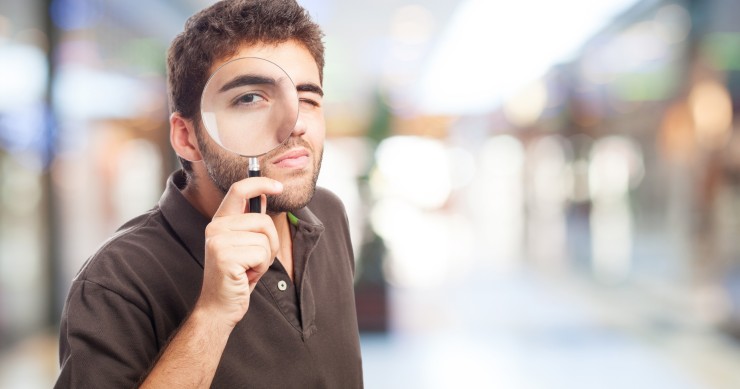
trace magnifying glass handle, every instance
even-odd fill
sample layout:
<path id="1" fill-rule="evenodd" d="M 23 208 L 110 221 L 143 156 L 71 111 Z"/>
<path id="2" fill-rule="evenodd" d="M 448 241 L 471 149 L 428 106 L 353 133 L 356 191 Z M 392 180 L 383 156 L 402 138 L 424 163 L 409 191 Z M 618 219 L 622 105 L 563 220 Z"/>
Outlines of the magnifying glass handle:
<path id="1" fill-rule="evenodd" d="M 258 159 L 254 157 L 249 157 L 248 168 L 248 177 L 260 177 L 261 173 Z M 259 195 L 258 197 L 250 198 L 249 201 L 249 213 L 261 213 L 261 199 Z"/>

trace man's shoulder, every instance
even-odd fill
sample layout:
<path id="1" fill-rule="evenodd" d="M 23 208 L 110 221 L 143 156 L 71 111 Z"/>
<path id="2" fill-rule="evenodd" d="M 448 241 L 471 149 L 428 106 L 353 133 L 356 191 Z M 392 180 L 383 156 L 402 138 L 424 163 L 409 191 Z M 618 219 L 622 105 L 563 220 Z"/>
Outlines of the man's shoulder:
<path id="1" fill-rule="evenodd" d="M 310 211 L 323 225 L 327 232 L 334 231 L 343 234 L 348 233 L 349 225 L 346 209 L 344 204 L 340 197 L 330 190 L 322 187 L 317 187 L 313 198 L 307 207 Z"/>
<path id="2" fill-rule="evenodd" d="M 140 273 L 145 273 L 153 268 L 152 264 L 161 260 L 161 253 L 170 251 L 179 244 L 158 207 L 153 209 L 132 219 L 125 223 L 90 256 L 81 269 L 76 278 L 80 280 L 88 280 L 96 282 L 118 277 L 125 274 Z"/>
<path id="3" fill-rule="evenodd" d="M 340 210 L 344 212 L 345 207 L 341 199 L 332 191 L 326 188 L 317 186 L 313 197 L 308 206 L 314 212 L 323 213 L 323 211 Z"/>
<path id="4" fill-rule="evenodd" d="M 341 225 L 346 224 L 346 220 L 347 218 L 345 206 L 341 198 L 329 189 L 317 186 L 313 198 L 307 207 L 325 226 L 332 225 Z"/>

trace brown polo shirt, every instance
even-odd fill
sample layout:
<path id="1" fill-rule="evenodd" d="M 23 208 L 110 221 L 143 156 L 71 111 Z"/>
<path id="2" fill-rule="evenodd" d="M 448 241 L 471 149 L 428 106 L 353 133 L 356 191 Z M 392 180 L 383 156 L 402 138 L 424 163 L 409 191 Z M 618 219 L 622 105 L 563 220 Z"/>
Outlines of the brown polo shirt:
<path id="1" fill-rule="evenodd" d="M 182 171 L 171 176 L 157 207 L 127 223 L 86 262 L 71 286 L 62 317 L 60 336 L 61 373 L 56 388 L 132 388 L 141 379 L 169 339 L 193 307 L 201 288 L 204 258 L 204 231 L 209 220 L 192 207 L 180 192 L 185 180 Z M 261 279 L 251 297 L 249 310 L 230 336 L 212 384 L 215 388 L 357 388 L 363 386 L 358 330 L 354 300 L 353 283 L 354 262 L 344 208 L 340 200 L 327 190 L 319 188 L 310 204 L 290 217 L 296 280 L 293 284 L 278 260 Z"/>

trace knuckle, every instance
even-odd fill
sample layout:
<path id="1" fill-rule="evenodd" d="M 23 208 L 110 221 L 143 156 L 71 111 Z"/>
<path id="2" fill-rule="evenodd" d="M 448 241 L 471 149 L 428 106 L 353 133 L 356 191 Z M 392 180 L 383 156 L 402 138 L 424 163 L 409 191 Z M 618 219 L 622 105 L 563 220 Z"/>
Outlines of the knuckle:
<path id="1" fill-rule="evenodd" d="M 242 180 L 234 182 L 231 186 L 229 190 L 231 194 L 236 196 L 243 197 L 250 193 L 250 189 L 255 183 L 253 178 L 247 180 Z"/>
<path id="2" fill-rule="evenodd" d="M 218 246 L 215 236 L 210 238 L 205 239 L 205 247 L 207 252 L 212 252 L 216 250 Z"/>
<path id="3" fill-rule="evenodd" d="M 221 220 L 219 219 L 215 219 L 207 225 L 205 231 L 205 235 L 207 238 L 212 237 L 218 236 L 218 235 L 223 229 L 221 225 Z"/>
<path id="4" fill-rule="evenodd" d="M 206 247 L 206 251 L 211 253 L 211 254 L 216 256 L 216 258 L 220 258 L 224 256 L 227 248 L 225 244 L 223 243 L 224 239 L 220 236 L 216 236 L 206 239 L 205 245 Z"/>
<path id="5" fill-rule="evenodd" d="M 243 194 L 244 190 L 243 186 L 244 186 L 242 181 L 237 181 L 232 184 L 229 189 L 229 193 L 234 195 L 238 195 Z"/>
<path id="6" fill-rule="evenodd" d="M 216 248 L 221 245 L 220 244 L 222 240 L 221 236 L 219 235 L 212 235 L 208 237 L 207 237 L 205 241 L 206 247 L 209 248 Z"/>
<path id="7" fill-rule="evenodd" d="M 271 251 L 268 247 L 263 247 L 263 255 L 264 261 L 262 262 L 269 266 L 273 264 L 275 256 L 270 254 L 272 254 Z"/>

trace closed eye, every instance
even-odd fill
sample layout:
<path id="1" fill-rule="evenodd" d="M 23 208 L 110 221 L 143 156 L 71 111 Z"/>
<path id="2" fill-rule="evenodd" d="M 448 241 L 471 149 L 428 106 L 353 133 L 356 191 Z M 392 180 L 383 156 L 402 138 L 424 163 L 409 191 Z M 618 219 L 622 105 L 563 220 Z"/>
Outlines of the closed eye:
<path id="1" fill-rule="evenodd" d="M 296 86 L 299 96 L 300 101 L 302 106 L 309 108 L 316 108 L 321 107 L 322 101 L 324 94 L 323 90 L 319 85 L 312 83 L 301 83 Z"/>
<path id="2" fill-rule="evenodd" d="M 307 104 L 313 107 L 319 107 L 321 104 L 317 100 L 309 98 L 300 98 L 299 101 L 303 104 Z"/>

